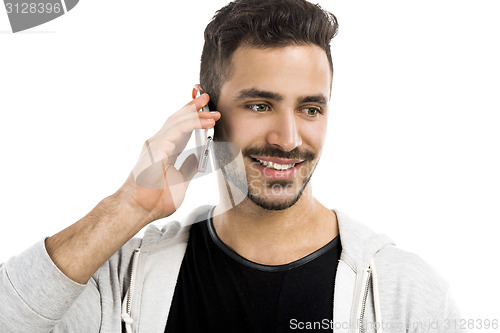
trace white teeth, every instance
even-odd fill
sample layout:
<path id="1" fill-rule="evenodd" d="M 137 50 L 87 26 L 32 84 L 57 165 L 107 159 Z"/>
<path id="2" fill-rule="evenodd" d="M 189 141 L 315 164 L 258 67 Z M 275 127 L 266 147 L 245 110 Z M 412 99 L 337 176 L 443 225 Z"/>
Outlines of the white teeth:
<path id="1" fill-rule="evenodd" d="M 258 159 L 256 159 L 260 164 L 267 168 L 275 169 L 276 170 L 281 171 L 289 169 L 295 166 L 295 163 L 291 164 L 280 164 L 269 161 L 265 161 Z"/>

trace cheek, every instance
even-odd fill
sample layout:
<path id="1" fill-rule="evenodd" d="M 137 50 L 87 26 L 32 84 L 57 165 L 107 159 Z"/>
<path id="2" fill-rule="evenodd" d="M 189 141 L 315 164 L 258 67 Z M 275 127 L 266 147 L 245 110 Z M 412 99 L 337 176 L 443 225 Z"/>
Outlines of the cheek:
<path id="1" fill-rule="evenodd" d="M 326 138 L 327 126 L 327 121 L 321 122 L 313 122 L 305 124 L 302 129 L 301 134 L 302 140 L 305 145 L 310 147 L 317 151 L 321 150 L 324 144 Z"/>
<path id="2" fill-rule="evenodd" d="M 221 124 L 225 134 L 226 139 L 241 146 L 250 145 L 248 144 L 256 143 L 264 131 L 264 127 L 260 121 L 246 117 L 226 117 L 225 121 Z"/>

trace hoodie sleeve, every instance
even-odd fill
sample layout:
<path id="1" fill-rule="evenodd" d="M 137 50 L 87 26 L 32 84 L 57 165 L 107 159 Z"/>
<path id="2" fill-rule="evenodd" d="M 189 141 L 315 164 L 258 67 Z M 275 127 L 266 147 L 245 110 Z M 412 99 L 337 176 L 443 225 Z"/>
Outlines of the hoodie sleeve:
<path id="1" fill-rule="evenodd" d="M 19 255 L 10 259 L 0 266 L 0 331 L 5 333 L 16 332 L 84 332 L 98 331 L 100 314 L 100 298 L 95 281 L 92 279 L 85 285 L 74 282 L 63 274 L 51 260 L 45 248 L 45 241 L 42 240 Z M 82 318 L 96 318 L 96 322 L 80 319 Z M 79 324 L 73 329 L 68 329 L 72 323 Z"/>
<path id="2" fill-rule="evenodd" d="M 451 294 L 450 288 L 448 288 L 443 300 L 429 328 L 428 333 L 440 332 L 449 333 L 453 333 L 457 332 L 462 333 L 468 333 L 468 330 L 466 326 L 462 325 L 462 318 L 459 310 Z"/>

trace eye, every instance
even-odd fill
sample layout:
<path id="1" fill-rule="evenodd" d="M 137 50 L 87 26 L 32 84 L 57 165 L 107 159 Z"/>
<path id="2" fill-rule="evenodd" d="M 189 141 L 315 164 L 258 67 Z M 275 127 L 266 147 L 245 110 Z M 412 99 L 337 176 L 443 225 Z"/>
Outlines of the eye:
<path id="1" fill-rule="evenodd" d="M 268 111 L 270 109 L 268 105 L 264 104 L 253 104 L 245 106 L 251 110 L 261 113 Z"/>
<path id="2" fill-rule="evenodd" d="M 312 117 L 316 117 L 323 113 L 322 112 L 319 108 L 313 107 L 306 107 L 308 108 L 304 108 L 303 110 L 306 115 Z"/>

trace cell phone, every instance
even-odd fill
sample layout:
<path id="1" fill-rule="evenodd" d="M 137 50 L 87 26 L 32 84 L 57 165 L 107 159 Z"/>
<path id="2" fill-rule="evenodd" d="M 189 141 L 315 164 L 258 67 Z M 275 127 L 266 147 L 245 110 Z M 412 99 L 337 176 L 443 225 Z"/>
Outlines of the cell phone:
<path id="1" fill-rule="evenodd" d="M 201 129 L 195 130 L 195 138 L 196 148 L 198 160 L 198 172 L 205 172 L 209 164 L 210 154 L 210 150 L 213 143 L 214 131 L 213 127 L 209 129 Z M 204 93 L 200 85 L 196 84 L 193 89 L 193 98 L 197 97 Z M 200 111 L 210 111 L 207 103 Z"/>

